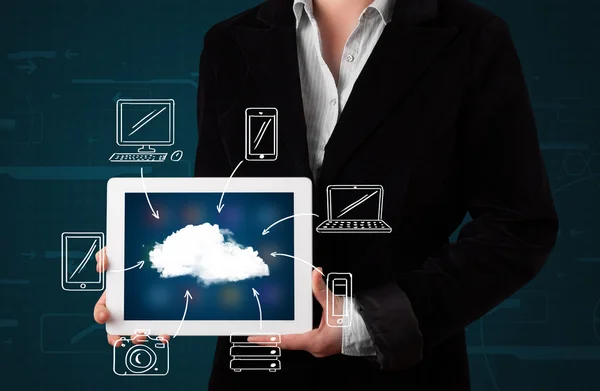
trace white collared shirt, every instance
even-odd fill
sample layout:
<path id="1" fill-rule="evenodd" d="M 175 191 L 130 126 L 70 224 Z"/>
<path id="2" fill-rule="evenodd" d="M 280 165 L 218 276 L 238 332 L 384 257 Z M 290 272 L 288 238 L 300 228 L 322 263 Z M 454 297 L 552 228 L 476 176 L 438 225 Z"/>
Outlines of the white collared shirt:
<path id="1" fill-rule="evenodd" d="M 394 0 L 374 0 L 360 15 L 357 25 L 348 38 L 342 54 L 337 84 L 323 57 L 319 29 L 313 13 L 312 0 L 295 0 L 293 8 L 296 19 L 298 56 L 302 96 L 307 129 L 307 136 L 310 164 L 313 174 L 317 179 L 324 157 L 324 150 L 356 81 L 385 27 L 391 19 L 393 10 Z"/>
<path id="2" fill-rule="evenodd" d="M 293 6 L 296 23 L 299 70 L 305 119 L 307 127 L 307 136 L 310 167 L 315 178 L 318 178 L 324 157 L 325 147 L 351 93 L 353 87 L 386 25 L 391 19 L 395 0 L 375 0 L 360 14 L 357 25 L 350 35 L 344 47 L 341 59 L 337 84 L 323 57 L 319 29 L 313 13 L 312 0 L 295 0 Z M 364 322 L 352 298 L 349 304 L 351 324 L 343 329 L 342 354 L 356 356 L 375 356 L 376 352 Z"/>

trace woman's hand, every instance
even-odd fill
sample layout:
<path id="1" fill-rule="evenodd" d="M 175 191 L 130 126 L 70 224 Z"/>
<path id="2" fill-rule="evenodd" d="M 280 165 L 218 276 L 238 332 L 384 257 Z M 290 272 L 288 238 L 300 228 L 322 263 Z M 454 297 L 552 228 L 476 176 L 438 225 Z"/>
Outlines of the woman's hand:
<path id="1" fill-rule="evenodd" d="M 110 318 L 110 314 L 106 306 L 106 290 L 99 299 L 94 308 L 94 319 L 99 324 L 105 324 Z M 96 253 L 96 270 L 100 273 L 105 272 L 108 268 L 108 260 L 106 256 L 106 246 Z M 121 337 L 117 335 L 111 335 L 107 334 L 107 340 L 110 345 L 119 347 L 121 342 L 120 341 Z M 146 336 L 142 334 L 130 336 L 132 343 L 136 344 L 144 342 L 146 340 Z M 170 337 L 167 335 L 161 335 L 160 337 L 168 341 Z"/>

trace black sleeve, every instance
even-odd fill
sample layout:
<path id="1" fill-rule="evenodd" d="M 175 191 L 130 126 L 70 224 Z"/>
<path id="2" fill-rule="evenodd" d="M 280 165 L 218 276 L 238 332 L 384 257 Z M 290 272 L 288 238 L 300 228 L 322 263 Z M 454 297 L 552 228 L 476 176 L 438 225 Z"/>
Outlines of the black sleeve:
<path id="1" fill-rule="evenodd" d="M 199 78 L 197 102 L 198 141 L 194 173 L 195 177 L 225 177 L 230 175 L 231 169 L 228 159 L 220 134 L 218 123 L 218 114 L 216 108 L 215 102 L 217 98 L 217 68 L 214 56 L 215 50 L 211 48 L 216 45 L 211 44 L 211 30 L 206 35 L 204 41 L 204 47 L 201 55 L 199 69 Z"/>
<path id="2" fill-rule="evenodd" d="M 541 269 L 555 243 L 558 223 L 544 166 L 539 147 L 533 115 L 526 85 L 519 60 L 507 26 L 501 19 L 496 19 L 485 26 L 473 44 L 472 76 L 459 125 L 465 172 L 463 191 L 472 220 L 462 228 L 457 241 L 444 247 L 440 254 L 426 259 L 421 268 L 398 275 L 391 283 L 355 293 L 357 303 L 376 348 L 378 361 L 382 370 L 401 370 L 416 364 L 430 349 L 463 329 L 529 282 Z"/>

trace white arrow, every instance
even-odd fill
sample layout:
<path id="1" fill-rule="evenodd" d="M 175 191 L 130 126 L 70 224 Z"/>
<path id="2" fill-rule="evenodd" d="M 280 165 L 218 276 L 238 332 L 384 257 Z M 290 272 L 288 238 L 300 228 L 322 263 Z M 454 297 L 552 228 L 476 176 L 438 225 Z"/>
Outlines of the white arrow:
<path id="1" fill-rule="evenodd" d="M 262 329 L 262 311 L 260 302 L 259 297 L 259 293 L 253 288 L 252 287 L 253 294 L 256 298 L 258 304 L 259 312 L 259 327 L 261 331 Z"/>
<path id="2" fill-rule="evenodd" d="M 296 257 L 286 254 L 279 253 L 275 252 L 273 252 L 269 255 L 273 256 L 271 257 L 282 256 L 294 259 L 302 262 L 310 266 L 324 276 L 325 276 L 323 272 L 313 265 L 306 261 Z"/>
<path id="3" fill-rule="evenodd" d="M 124 272 L 132 269 L 137 268 L 141 269 L 143 266 L 144 265 L 144 261 L 142 260 L 140 261 L 139 261 L 134 265 L 128 268 L 127 268 L 120 270 L 107 270 L 110 272 Z"/>
<path id="4" fill-rule="evenodd" d="M 158 210 L 155 211 L 152 206 L 147 193 L 146 187 L 144 182 L 143 171 L 143 167 L 141 167 L 141 175 L 142 183 L 144 190 L 145 195 L 149 206 L 152 212 L 152 215 L 157 219 L 159 219 L 159 215 Z"/>
<path id="5" fill-rule="evenodd" d="M 222 201 L 228 185 L 231 179 L 237 170 L 243 162 L 243 159 L 235 168 L 230 176 L 227 181 L 224 189 L 220 198 L 219 204 L 217 206 L 218 213 L 220 213 L 224 206 L 224 204 L 222 204 Z"/>
<path id="6" fill-rule="evenodd" d="M 189 292 L 187 289 L 184 297 L 186 298 L 186 303 L 183 315 L 183 317 L 179 326 L 176 332 L 173 337 L 174 338 L 176 337 L 182 326 L 187 312 L 189 301 L 191 299 L 193 299 L 190 293 Z"/>
<path id="7" fill-rule="evenodd" d="M 265 235 L 269 233 L 269 229 L 276 225 L 277 224 L 285 220 L 296 217 L 296 216 L 311 215 L 316 217 L 320 217 L 319 216 L 313 213 L 299 213 L 301 214 L 297 214 L 289 216 L 279 220 L 272 224 L 270 226 L 263 230 L 262 235 Z"/>

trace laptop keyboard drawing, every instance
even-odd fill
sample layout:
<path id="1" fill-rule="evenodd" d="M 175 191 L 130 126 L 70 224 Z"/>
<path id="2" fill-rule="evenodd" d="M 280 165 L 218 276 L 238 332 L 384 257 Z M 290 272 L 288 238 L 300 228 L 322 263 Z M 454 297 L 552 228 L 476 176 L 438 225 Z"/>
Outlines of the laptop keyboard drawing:
<path id="1" fill-rule="evenodd" d="M 382 220 L 383 202 L 383 187 L 379 185 L 332 185 L 327 187 L 327 220 L 320 224 L 316 230 L 320 233 L 390 233 L 392 230 L 390 226 Z"/>

